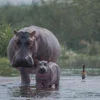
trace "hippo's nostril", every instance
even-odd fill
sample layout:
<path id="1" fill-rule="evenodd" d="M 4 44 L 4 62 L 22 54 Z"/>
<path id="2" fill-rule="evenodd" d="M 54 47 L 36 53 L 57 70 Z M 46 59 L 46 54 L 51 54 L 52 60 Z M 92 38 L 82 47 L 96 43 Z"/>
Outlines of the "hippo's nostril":
<path id="1" fill-rule="evenodd" d="M 26 56 L 25 59 L 28 60 L 29 58 L 29 56 Z"/>
<path id="2" fill-rule="evenodd" d="M 28 56 L 24 58 L 26 59 L 25 60 L 29 63 L 27 64 L 33 65 L 34 63 L 33 59 L 31 58 L 33 57 Z"/>
<path id="3" fill-rule="evenodd" d="M 15 67 L 27 67 L 28 68 L 33 66 L 34 65 L 34 61 L 33 61 L 32 57 L 28 56 L 26 57 L 15 57 L 12 63 L 12 66 Z"/>

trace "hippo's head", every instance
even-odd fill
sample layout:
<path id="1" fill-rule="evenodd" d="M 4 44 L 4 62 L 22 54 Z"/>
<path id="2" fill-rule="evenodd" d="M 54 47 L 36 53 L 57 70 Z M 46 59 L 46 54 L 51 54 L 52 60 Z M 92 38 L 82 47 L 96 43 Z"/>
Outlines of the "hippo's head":
<path id="1" fill-rule="evenodd" d="M 48 62 L 46 61 L 39 61 L 38 64 L 38 73 L 43 74 L 47 72 L 48 70 Z"/>
<path id="2" fill-rule="evenodd" d="M 36 45 L 35 47 L 36 43 L 35 39 L 36 41 L 35 33 L 37 32 L 33 31 L 32 33 L 24 32 L 18 32 L 14 31 L 15 35 L 15 38 L 16 36 L 14 43 L 15 41 L 15 49 L 16 47 L 15 55 L 13 57 L 12 65 L 15 67 L 28 67 L 28 68 L 33 66 L 34 64 L 33 55 L 34 57 L 34 52 L 36 52 Z"/>

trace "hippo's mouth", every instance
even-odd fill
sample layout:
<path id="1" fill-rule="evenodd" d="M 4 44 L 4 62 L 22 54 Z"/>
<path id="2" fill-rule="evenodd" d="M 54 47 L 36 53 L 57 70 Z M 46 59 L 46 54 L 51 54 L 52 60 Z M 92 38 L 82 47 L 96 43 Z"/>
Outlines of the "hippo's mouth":
<path id="1" fill-rule="evenodd" d="M 34 60 L 32 58 L 28 57 L 28 59 L 13 59 L 12 64 L 13 67 L 21 67 L 30 68 L 34 66 Z"/>

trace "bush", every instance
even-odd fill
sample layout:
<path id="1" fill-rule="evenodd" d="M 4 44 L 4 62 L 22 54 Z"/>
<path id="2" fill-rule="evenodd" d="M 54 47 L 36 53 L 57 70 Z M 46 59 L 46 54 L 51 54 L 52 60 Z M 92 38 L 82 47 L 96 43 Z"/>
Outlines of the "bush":
<path id="1" fill-rule="evenodd" d="M 9 41 L 12 36 L 11 32 L 12 34 L 12 27 L 11 29 L 10 25 L 3 25 L 1 26 L 0 27 L 0 56 L 2 57 L 3 56 L 7 56 L 7 48 Z"/>

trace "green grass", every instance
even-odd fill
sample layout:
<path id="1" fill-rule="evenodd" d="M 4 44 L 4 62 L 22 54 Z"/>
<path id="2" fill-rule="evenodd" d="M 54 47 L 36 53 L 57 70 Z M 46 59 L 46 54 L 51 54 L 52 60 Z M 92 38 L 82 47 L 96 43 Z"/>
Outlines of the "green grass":
<path id="1" fill-rule="evenodd" d="M 0 76 L 17 76 L 19 73 L 17 70 L 12 67 L 11 66 L 9 63 L 8 59 L 6 58 L 0 58 Z"/>

